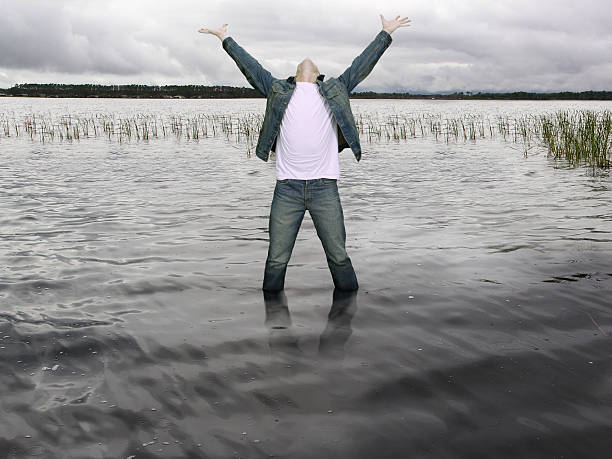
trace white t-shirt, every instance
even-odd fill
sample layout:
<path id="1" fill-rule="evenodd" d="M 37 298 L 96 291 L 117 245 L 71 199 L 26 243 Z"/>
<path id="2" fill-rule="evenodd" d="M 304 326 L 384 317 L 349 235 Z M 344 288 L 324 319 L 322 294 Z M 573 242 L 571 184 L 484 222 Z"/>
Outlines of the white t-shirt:
<path id="1" fill-rule="evenodd" d="M 337 128 L 337 123 L 326 101 L 320 94 L 316 83 L 302 82 L 296 82 L 296 87 L 285 111 L 281 124 L 276 146 L 276 175 L 279 180 L 288 178 L 305 180 L 320 178 L 339 179 L 339 162 Z"/>

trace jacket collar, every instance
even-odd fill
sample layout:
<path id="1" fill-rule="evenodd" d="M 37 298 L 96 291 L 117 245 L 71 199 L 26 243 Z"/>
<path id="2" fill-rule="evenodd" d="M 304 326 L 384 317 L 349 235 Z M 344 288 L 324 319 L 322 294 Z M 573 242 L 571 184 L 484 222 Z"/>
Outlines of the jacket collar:
<path id="1" fill-rule="evenodd" d="M 291 76 L 287 78 L 286 81 L 292 84 L 295 84 L 295 76 Z M 323 82 L 325 75 L 324 74 L 320 74 L 317 76 L 317 80 Z"/>

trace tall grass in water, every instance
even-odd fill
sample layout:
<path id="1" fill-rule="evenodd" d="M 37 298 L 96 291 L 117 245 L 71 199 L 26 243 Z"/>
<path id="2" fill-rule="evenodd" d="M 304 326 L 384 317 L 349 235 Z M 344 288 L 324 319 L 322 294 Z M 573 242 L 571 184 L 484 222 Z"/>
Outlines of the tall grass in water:
<path id="1" fill-rule="evenodd" d="M 390 115 L 381 118 L 376 114 L 357 114 L 356 123 L 361 136 L 372 142 L 384 140 L 391 141 L 432 137 L 446 142 L 471 141 L 500 138 L 505 141 L 510 141 L 521 146 L 525 155 L 533 148 L 538 146 L 546 149 L 549 155 L 557 159 L 565 159 L 571 166 L 585 165 L 602 168 L 612 167 L 612 112 L 608 110 L 599 112 L 587 110 L 561 111 L 537 116 L 533 115 L 511 118 L 506 115 L 498 115 L 495 120 L 472 114 L 465 114 L 452 118 L 444 118 L 439 114 L 399 115 Z"/>
<path id="2" fill-rule="evenodd" d="M 55 141 L 72 141 L 90 138 L 105 138 L 110 141 L 126 142 L 135 141 L 146 141 L 163 138 L 174 138 L 178 140 L 198 141 L 203 138 L 224 136 L 230 142 L 247 144 L 247 155 L 255 144 L 264 115 L 248 114 L 238 116 L 206 114 L 161 116 L 157 115 L 143 114 L 121 117 L 111 114 L 100 113 L 89 115 L 68 115 L 55 116 L 48 114 L 27 114 L 18 119 L 12 114 L 0 112 L 0 138 L 26 136 L 33 140 L 44 142 Z"/>
<path id="3" fill-rule="evenodd" d="M 534 147 L 545 148 L 553 158 L 564 158 L 571 165 L 587 165 L 606 168 L 611 166 L 612 134 L 612 113 L 608 110 L 601 112 L 581 110 L 572 112 L 562 111 L 537 116 L 533 115 L 511 118 L 506 115 L 499 115 L 493 119 L 476 114 L 467 113 L 452 117 L 429 113 L 411 114 L 398 114 L 358 113 L 354 116 L 361 139 L 370 142 L 396 142 L 431 138 L 448 143 L 455 142 L 474 142 L 484 139 L 498 139 L 520 145 L 525 155 Z M 49 141 L 76 141 L 88 138 L 101 138 L 123 142 L 173 138 L 179 141 L 196 141 L 211 137 L 223 137 L 229 142 L 246 145 L 248 156 L 254 147 L 263 121 L 263 114 L 251 113 L 237 115 L 185 114 L 164 116 L 145 114 L 119 117 L 114 114 L 66 115 L 55 117 L 49 114 L 27 114 L 18 119 L 12 114 L 0 113 L 0 137 L 27 136 L 32 140 Z"/>
<path id="4" fill-rule="evenodd" d="M 585 164 L 595 167 L 610 167 L 612 163 L 612 112 L 608 111 L 598 112 L 586 110 L 574 112 L 560 111 L 553 115 L 540 117 L 541 131 L 541 137 L 549 152 L 556 158 L 564 158 L 572 165 Z"/>

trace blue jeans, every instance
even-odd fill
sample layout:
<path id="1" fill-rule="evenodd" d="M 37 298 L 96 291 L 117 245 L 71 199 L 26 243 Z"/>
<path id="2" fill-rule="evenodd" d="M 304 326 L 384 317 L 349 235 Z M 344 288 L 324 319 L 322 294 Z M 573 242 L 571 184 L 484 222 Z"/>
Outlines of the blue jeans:
<path id="1" fill-rule="evenodd" d="M 277 181 L 271 206 L 269 222 L 269 235 L 270 241 L 263 282 L 263 290 L 276 291 L 284 289 L 284 283 L 286 271 L 300 226 L 306 210 L 310 212 L 318 236 L 322 243 L 335 287 L 341 290 L 358 290 L 357 279 L 350 259 L 347 254 L 345 247 L 346 238 L 343 214 L 336 179 L 321 178 L 309 180 L 286 179 Z"/>

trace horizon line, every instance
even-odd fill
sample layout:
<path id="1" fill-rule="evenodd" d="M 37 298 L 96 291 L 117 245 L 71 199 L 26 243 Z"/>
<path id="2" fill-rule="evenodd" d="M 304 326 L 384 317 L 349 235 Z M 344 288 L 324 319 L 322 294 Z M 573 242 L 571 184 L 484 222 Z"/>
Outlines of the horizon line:
<path id="1" fill-rule="evenodd" d="M 597 90 L 593 89 L 579 90 L 528 90 L 524 89 L 516 90 L 485 90 L 481 89 L 475 90 L 458 90 L 460 89 L 437 91 L 433 92 L 429 91 L 421 92 L 418 90 L 395 90 L 376 91 L 372 90 L 354 91 L 349 94 L 402 94 L 432 96 L 439 95 L 464 95 L 468 96 L 482 94 L 515 94 L 519 93 L 548 95 L 549 94 L 571 94 L 594 93 L 607 93 L 612 92 L 612 89 L 606 90 Z M 12 87 L 6 88 L 0 88 L 0 91 L 9 91 L 12 89 L 19 89 L 23 86 L 87 86 L 110 87 L 144 87 L 153 88 L 176 87 L 190 87 L 207 88 L 222 87 L 240 90 L 256 91 L 253 87 L 233 86 L 222 84 L 211 85 L 191 84 L 163 84 L 165 85 L 135 83 L 113 84 L 89 83 L 15 83 Z"/>

